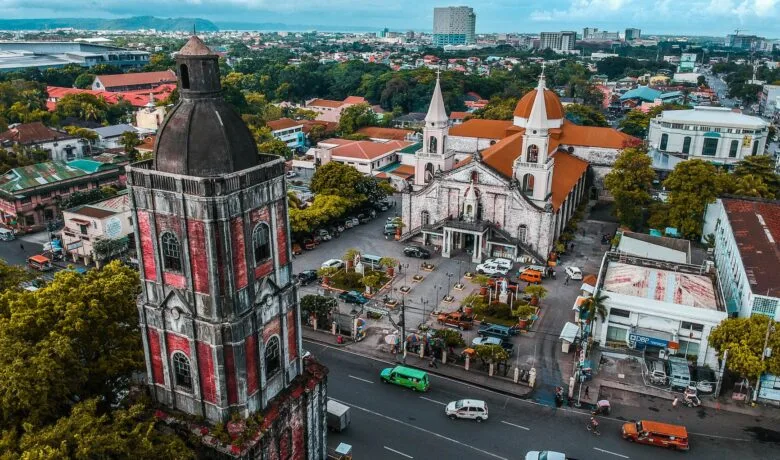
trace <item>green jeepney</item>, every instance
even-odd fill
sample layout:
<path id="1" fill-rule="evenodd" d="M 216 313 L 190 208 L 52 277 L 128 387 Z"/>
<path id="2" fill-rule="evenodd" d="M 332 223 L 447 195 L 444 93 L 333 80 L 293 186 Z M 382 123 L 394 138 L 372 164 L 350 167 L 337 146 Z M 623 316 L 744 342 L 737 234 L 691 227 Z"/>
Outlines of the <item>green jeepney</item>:
<path id="1" fill-rule="evenodd" d="M 397 366 L 393 368 L 386 368 L 381 371 L 380 377 L 383 383 L 391 383 L 410 388 L 413 390 L 425 392 L 429 389 L 430 384 L 428 376 L 426 372 L 416 369 L 401 366 Z"/>

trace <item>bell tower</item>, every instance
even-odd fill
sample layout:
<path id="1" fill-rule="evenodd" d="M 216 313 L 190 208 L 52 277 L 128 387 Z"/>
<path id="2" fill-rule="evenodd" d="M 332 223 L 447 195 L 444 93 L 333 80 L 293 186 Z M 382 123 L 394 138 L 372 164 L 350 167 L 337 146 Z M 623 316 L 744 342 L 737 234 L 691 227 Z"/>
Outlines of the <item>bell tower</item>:
<path id="1" fill-rule="evenodd" d="M 454 167 L 454 152 L 446 149 L 446 144 L 449 127 L 449 119 L 446 112 L 440 85 L 440 71 L 437 69 L 437 77 L 432 99 L 425 120 L 425 125 L 423 131 L 423 145 L 421 150 L 416 153 L 415 176 L 415 185 L 422 186 L 431 181 L 434 174 L 440 171 L 448 171 Z"/>
<path id="2" fill-rule="evenodd" d="M 523 137 L 522 149 L 513 166 L 514 176 L 520 183 L 522 192 L 530 199 L 542 205 L 550 199 L 552 190 L 552 181 L 554 166 L 554 159 L 550 157 L 550 130 L 560 127 L 561 121 L 548 119 L 547 101 L 550 91 L 546 87 L 543 65 L 535 93 L 532 107 L 526 122 Z"/>

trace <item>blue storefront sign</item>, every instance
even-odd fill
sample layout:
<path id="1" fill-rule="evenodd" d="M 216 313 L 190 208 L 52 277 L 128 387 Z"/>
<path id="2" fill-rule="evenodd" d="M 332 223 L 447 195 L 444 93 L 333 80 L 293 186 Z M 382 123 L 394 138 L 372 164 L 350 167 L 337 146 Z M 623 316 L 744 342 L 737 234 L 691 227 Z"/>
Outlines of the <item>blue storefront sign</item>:
<path id="1" fill-rule="evenodd" d="M 661 339 L 632 333 L 630 333 L 628 338 L 630 343 L 636 348 L 643 348 L 646 346 L 662 347 L 662 348 L 667 346 L 669 342 L 666 340 Z"/>

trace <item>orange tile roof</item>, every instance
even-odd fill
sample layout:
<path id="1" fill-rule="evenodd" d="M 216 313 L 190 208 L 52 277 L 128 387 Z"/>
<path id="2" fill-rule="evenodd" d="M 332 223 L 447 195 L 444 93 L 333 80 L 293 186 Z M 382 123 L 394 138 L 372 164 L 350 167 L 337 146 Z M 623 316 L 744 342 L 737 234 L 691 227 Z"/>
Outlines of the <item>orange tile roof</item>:
<path id="1" fill-rule="evenodd" d="M 390 172 L 390 174 L 398 176 L 404 179 L 407 179 L 414 176 L 415 172 L 414 166 L 410 165 L 402 165 Z"/>
<path id="2" fill-rule="evenodd" d="M 455 164 L 453 169 L 458 168 L 465 165 L 470 163 L 473 159 L 472 155 L 462 159 Z"/>
<path id="3" fill-rule="evenodd" d="M 500 141 L 482 152 L 482 161 L 508 178 L 512 178 L 512 168 L 514 160 L 517 158 L 522 150 L 522 133 L 516 133 Z"/>
<path id="4" fill-rule="evenodd" d="M 561 102 L 557 94 L 548 89 L 544 89 L 544 94 L 547 116 L 548 119 L 562 119 L 564 112 Z M 534 89 L 524 95 L 518 102 L 514 111 L 514 116 L 525 118 L 529 118 L 538 89 Z"/>
<path id="5" fill-rule="evenodd" d="M 156 138 L 156 134 L 152 134 L 143 139 L 142 143 L 136 147 L 136 149 L 143 152 L 145 151 L 150 152 L 154 150 L 154 146 Z"/>
<path id="6" fill-rule="evenodd" d="M 469 112 L 465 112 L 454 111 L 452 112 L 451 112 L 449 117 L 451 120 L 460 119 L 464 119 L 467 115 L 471 114 Z"/>
<path id="7" fill-rule="evenodd" d="M 555 162 L 552 183 L 552 202 L 553 208 L 557 211 L 580 179 L 586 172 L 589 164 L 583 160 L 565 152 L 559 151 L 552 156 Z"/>
<path id="8" fill-rule="evenodd" d="M 405 140 L 407 135 L 414 134 L 413 130 L 391 128 L 373 127 L 363 127 L 356 132 L 371 138 L 393 140 L 397 140 L 401 141 Z"/>
<path id="9" fill-rule="evenodd" d="M 303 124 L 303 129 L 304 133 L 309 134 L 314 126 L 323 126 L 325 130 L 325 133 L 332 133 L 336 131 L 338 127 L 338 123 L 334 122 L 325 121 L 319 120 L 301 120 L 301 124 Z"/>
<path id="10" fill-rule="evenodd" d="M 325 99 L 315 99 L 305 105 L 308 107 L 319 107 L 338 108 L 343 104 L 342 101 L 329 100 Z"/>
<path id="11" fill-rule="evenodd" d="M 269 121 L 265 124 L 273 131 L 281 130 L 286 129 L 304 125 L 299 121 L 288 118 L 282 118 L 273 121 Z"/>
<path id="12" fill-rule="evenodd" d="M 365 103 L 367 102 L 365 98 L 364 97 L 354 96 L 349 96 L 343 100 L 342 104 L 358 104 Z"/>
<path id="13" fill-rule="evenodd" d="M 177 79 L 176 74 L 170 70 L 165 71 L 132 73 L 122 74 L 102 75 L 96 76 L 105 88 L 119 87 L 163 83 L 176 83 Z"/>
<path id="14" fill-rule="evenodd" d="M 503 139 L 506 135 L 506 130 L 514 123 L 510 120 L 498 120 L 476 119 L 470 119 L 459 125 L 449 128 L 449 136 L 455 136 L 470 137 L 492 139 Z"/>
<path id="15" fill-rule="evenodd" d="M 559 140 L 561 144 L 619 149 L 632 143 L 639 141 L 639 139 L 611 128 L 603 127 L 581 126 L 573 123 L 565 119 L 563 127 Z"/>
<path id="16" fill-rule="evenodd" d="M 357 159 L 372 160 L 397 150 L 399 150 L 412 144 L 411 142 L 395 141 L 391 141 L 384 143 L 379 143 L 368 141 L 347 141 L 347 143 L 338 142 L 341 144 L 331 149 L 331 153 L 333 157 L 352 158 Z M 327 144 L 327 141 L 322 142 Z"/>

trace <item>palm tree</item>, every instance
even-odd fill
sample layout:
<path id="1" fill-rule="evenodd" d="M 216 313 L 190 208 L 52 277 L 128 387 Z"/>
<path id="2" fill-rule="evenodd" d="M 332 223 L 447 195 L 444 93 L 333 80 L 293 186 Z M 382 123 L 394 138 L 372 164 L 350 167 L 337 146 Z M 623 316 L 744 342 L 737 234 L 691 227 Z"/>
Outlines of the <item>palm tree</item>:
<path id="1" fill-rule="evenodd" d="M 588 317 L 587 321 L 591 322 L 596 315 L 597 315 L 602 322 L 606 318 L 607 312 L 604 301 L 610 297 L 603 295 L 600 291 L 596 291 L 593 296 L 586 299 L 581 308 L 581 316 L 584 316 L 583 313 Z"/>
<path id="2" fill-rule="evenodd" d="M 540 285 L 528 285 L 524 290 L 525 293 L 530 295 L 531 297 L 536 299 L 535 304 L 532 300 L 532 305 L 540 305 L 541 301 L 548 293 L 547 289 Z"/>

